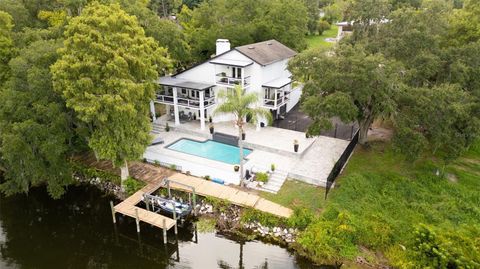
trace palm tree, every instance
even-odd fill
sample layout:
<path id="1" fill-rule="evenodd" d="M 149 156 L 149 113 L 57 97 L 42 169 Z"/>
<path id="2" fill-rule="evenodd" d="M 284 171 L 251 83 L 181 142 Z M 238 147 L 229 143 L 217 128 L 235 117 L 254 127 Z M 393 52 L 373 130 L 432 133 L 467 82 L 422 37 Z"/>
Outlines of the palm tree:
<path id="1" fill-rule="evenodd" d="M 272 120 L 272 116 L 269 110 L 256 106 L 260 99 L 256 93 L 246 93 L 244 89 L 238 85 L 231 91 L 222 90 L 218 94 L 218 98 L 224 100 L 223 103 L 219 104 L 213 114 L 233 114 L 235 117 L 235 123 L 238 128 L 239 140 L 238 145 L 240 149 L 240 183 L 243 188 L 244 184 L 244 176 L 243 165 L 244 159 L 242 135 L 244 132 L 244 127 L 246 124 L 246 118 L 250 118 L 253 123 L 256 124 L 260 116 L 265 117 L 270 123 Z"/>

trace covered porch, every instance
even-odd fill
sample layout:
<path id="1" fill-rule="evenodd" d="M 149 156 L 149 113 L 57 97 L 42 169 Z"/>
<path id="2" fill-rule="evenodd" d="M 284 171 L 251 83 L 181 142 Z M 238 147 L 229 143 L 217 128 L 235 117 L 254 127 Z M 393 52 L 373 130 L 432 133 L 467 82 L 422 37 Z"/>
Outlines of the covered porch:
<path id="1" fill-rule="evenodd" d="M 207 117 L 207 112 L 215 103 L 215 96 L 213 88 L 216 85 L 200 82 L 198 82 L 166 76 L 159 79 L 158 86 L 155 99 L 151 101 L 150 107 L 153 121 L 157 119 L 155 111 L 155 103 L 163 104 L 167 107 L 166 112 L 168 116 L 174 118 L 174 124 L 178 125 L 182 122 L 194 120 L 198 119 L 200 123 L 200 129 L 204 130 Z"/>
<path id="2" fill-rule="evenodd" d="M 266 83 L 262 85 L 263 93 L 263 106 L 271 110 L 273 115 L 273 118 L 276 119 L 285 115 L 287 111 L 286 110 L 286 105 L 290 98 L 289 97 L 291 90 L 291 86 L 292 82 L 290 78 L 279 78 Z"/>

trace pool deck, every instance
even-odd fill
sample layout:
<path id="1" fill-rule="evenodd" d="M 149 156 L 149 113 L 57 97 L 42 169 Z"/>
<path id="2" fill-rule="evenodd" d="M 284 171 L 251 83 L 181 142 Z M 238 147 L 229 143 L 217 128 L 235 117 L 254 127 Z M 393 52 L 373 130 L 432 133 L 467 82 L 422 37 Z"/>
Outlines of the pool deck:
<path id="1" fill-rule="evenodd" d="M 276 165 L 277 170 L 284 172 L 288 178 L 296 179 L 319 186 L 325 186 L 329 174 L 349 143 L 349 141 L 323 136 L 319 136 L 312 138 L 306 138 L 305 133 L 272 127 L 263 127 L 258 132 L 254 126 L 247 126 L 244 146 L 253 149 L 253 152 L 246 157 L 245 167 L 250 170 L 253 166 L 257 171 L 268 171 L 272 163 Z M 198 121 L 184 123 L 177 126 L 169 124 L 171 128 L 170 132 L 166 132 L 163 127 L 166 122 L 164 116 L 155 122 L 156 130 L 155 137 L 161 137 L 165 140 L 165 144 L 148 147 L 144 155 L 145 158 L 182 166 L 182 172 L 190 171 L 192 175 L 200 177 L 207 176 L 220 178 L 231 184 L 239 184 L 239 175 L 233 171 L 233 165 L 170 150 L 165 147 L 181 138 L 187 138 L 202 141 L 212 138 L 208 130 L 200 130 Z M 239 130 L 231 123 L 216 123 L 215 131 L 236 135 Z M 300 149 L 298 153 L 293 152 L 293 139 L 299 140 Z"/>

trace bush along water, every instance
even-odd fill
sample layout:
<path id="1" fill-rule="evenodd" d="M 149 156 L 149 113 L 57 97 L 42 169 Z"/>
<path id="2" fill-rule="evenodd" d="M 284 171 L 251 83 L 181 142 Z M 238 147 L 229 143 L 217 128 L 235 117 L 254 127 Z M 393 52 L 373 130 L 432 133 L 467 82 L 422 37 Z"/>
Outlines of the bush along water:
<path id="1" fill-rule="evenodd" d="M 71 162 L 72 171 L 74 171 L 73 176 L 74 180 L 80 183 L 84 183 L 93 185 L 100 189 L 101 191 L 115 195 L 118 199 L 124 199 L 125 195 L 122 191 L 121 186 L 121 180 L 119 176 L 113 173 L 107 171 L 101 170 L 95 168 L 89 167 L 77 162 Z"/>

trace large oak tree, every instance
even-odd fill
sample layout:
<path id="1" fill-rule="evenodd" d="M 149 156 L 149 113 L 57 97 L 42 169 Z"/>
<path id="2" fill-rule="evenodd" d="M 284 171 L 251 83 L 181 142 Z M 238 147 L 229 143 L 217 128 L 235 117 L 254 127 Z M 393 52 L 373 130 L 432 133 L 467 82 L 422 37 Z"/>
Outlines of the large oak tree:
<path id="1" fill-rule="evenodd" d="M 326 53 L 320 50 L 315 50 L 299 55 L 289 63 L 289 69 L 296 78 L 305 82 L 302 99 L 302 109 L 314 120 L 308 129 L 308 135 L 318 135 L 323 130 L 332 128 L 330 118 L 337 115 L 345 122 L 357 121 L 360 128 L 359 143 L 363 144 L 367 142 L 367 134 L 369 128 L 375 119 L 386 116 L 395 111 L 397 94 L 399 86 L 398 71 L 396 64 L 379 54 L 368 55 L 361 46 L 354 47 L 345 45 L 341 46 L 331 53 Z"/>
<path id="2" fill-rule="evenodd" d="M 146 37 L 143 29 L 134 16 L 129 15 L 116 4 L 104 5 L 94 2 L 84 8 L 80 16 L 71 19 L 65 30 L 65 38 L 64 47 L 61 51 L 62 56 L 52 67 L 55 89 L 63 95 L 66 101 L 66 105 L 75 111 L 79 119 L 87 125 L 90 131 L 87 139 L 89 145 L 99 158 L 109 159 L 117 166 L 121 166 L 121 176 L 124 180 L 129 176 L 127 161 L 140 158 L 151 140 L 149 133 L 151 129 L 149 117 L 149 101 L 154 98 L 155 81 L 158 77 L 159 72 L 164 72 L 169 66 L 170 62 L 164 49 L 158 46 L 154 39 Z"/>

